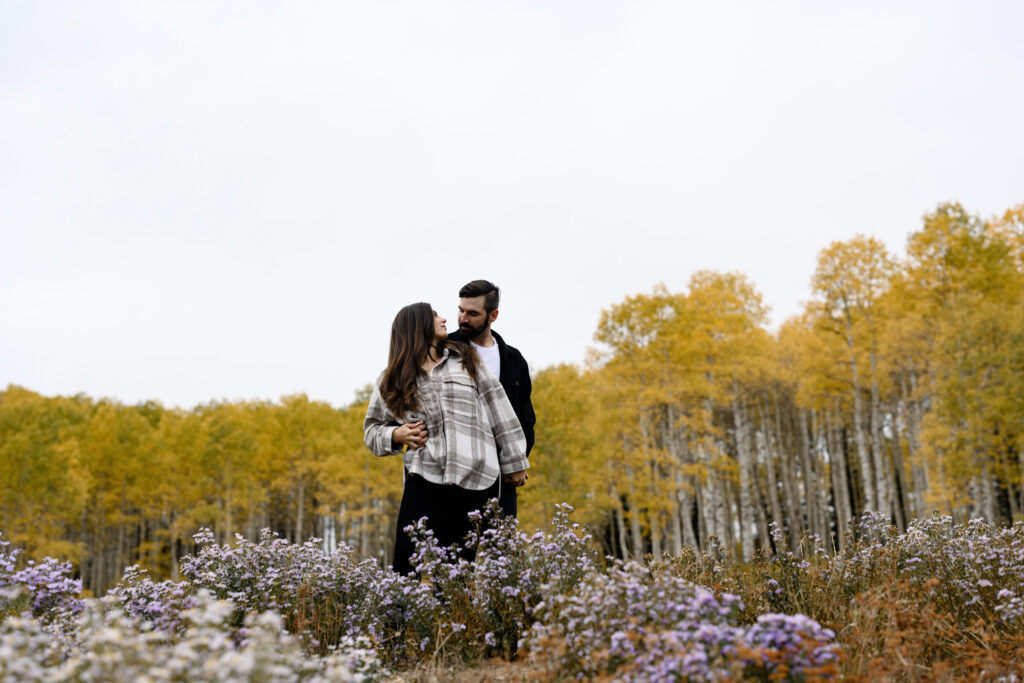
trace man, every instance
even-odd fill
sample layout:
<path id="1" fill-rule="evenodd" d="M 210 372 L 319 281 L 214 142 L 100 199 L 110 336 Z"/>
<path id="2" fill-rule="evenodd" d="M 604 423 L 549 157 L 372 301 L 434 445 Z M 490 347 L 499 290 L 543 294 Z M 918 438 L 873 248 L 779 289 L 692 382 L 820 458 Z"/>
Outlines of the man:
<path id="1" fill-rule="evenodd" d="M 532 385 L 527 364 L 521 353 L 506 343 L 500 335 L 491 329 L 491 324 L 497 319 L 499 311 L 500 291 L 497 286 L 487 280 L 475 280 L 463 286 L 459 292 L 458 331 L 451 334 L 449 338 L 472 343 L 481 359 L 499 380 L 506 393 L 526 437 L 526 452 L 528 456 L 534 443 L 534 427 L 536 420 L 531 400 Z M 505 514 L 513 517 L 517 515 L 517 487 L 524 485 L 528 476 L 525 470 L 503 476 L 499 502 Z"/>

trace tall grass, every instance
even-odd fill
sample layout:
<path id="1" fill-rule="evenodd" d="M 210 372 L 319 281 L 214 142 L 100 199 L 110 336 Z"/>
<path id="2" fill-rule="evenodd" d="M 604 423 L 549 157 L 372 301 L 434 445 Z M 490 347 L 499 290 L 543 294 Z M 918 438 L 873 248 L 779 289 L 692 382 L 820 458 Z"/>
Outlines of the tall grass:
<path id="1" fill-rule="evenodd" d="M 102 600 L 81 600 L 68 566 L 50 560 L 29 564 L 0 539 L 0 679 L 74 681 L 106 676 L 110 680 L 152 668 L 151 680 L 200 679 L 219 666 L 228 680 L 377 680 L 394 671 L 419 672 L 470 668 L 501 657 L 533 675 L 554 679 L 676 680 L 830 680 L 839 678 L 920 681 L 1019 680 L 1024 660 L 1024 523 L 997 529 L 979 520 L 960 525 L 941 515 L 915 521 L 901 535 L 881 517 L 868 513 L 855 523 L 844 553 L 828 552 L 810 536 L 795 550 L 784 548 L 785 536 L 776 529 L 773 547 L 744 564 L 714 542 L 705 554 L 689 549 L 663 562 L 618 562 L 597 557 L 585 529 L 571 522 L 569 506 L 559 506 L 548 533 L 523 534 L 514 521 L 486 514 L 466 542 L 476 549 L 476 562 L 466 562 L 456 549 L 439 547 L 423 523 L 410 528 L 416 542 L 416 576 L 400 576 L 370 560 L 358 561 L 349 547 L 324 556 L 316 539 L 293 545 L 267 531 L 256 541 L 219 545 L 205 529 L 196 535 L 200 551 L 182 560 L 183 582 L 153 582 L 141 567 L 128 568 L 117 588 Z M 160 666 L 161 658 L 176 657 L 176 670 Z"/>

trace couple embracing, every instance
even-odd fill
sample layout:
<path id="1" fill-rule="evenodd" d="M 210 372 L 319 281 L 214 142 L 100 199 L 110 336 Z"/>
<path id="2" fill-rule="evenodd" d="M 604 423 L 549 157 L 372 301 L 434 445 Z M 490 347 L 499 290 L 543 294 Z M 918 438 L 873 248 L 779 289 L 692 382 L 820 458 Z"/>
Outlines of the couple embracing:
<path id="1" fill-rule="evenodd" d="M 532 447 L 535 418 L 530 396 L 531 384 L 527 364 L 520 352 L 507 344 L 490 326 L 498 316 L 500 289 L 491 282 L 476 279 L 459 290 L 459 330 L 449 336 L 445 320 L 427 303 L 411 304 L 398 312 L 392 326 L 387 368 L 377 379 L 364 422 L 364 441 L 376 456 L 404 454 L 405 482 L 398 517 L 394 555 L 394 571 L 404 574 L 411 573 L 412 540 L 402 529 L 424 517 L 442 547 L 459 544 L 471 529 L 469 513 L 483 509 L 490 498 L 498 498 L 504 514 L 514 516 L 518 513 L 516 488 L 527 482 L 528 454 Z"/>

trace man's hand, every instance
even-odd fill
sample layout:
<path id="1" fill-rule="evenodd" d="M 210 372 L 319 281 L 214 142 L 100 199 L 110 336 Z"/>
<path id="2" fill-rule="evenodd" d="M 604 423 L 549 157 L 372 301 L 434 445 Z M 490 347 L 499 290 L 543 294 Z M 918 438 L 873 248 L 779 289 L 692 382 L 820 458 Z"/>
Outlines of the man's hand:
<path id="1" fill-rule="evenodd" d="M 409 423 L 401 425 L 394 430 L 392 434 L 392 440 L 398 445 L 405 445 L 412 449 L 422 448 L 426 444 L 428 437 L 428 433 L 424 423 L 421 421 L 413 423 Z"/>
<path id="2" fill-rule="evenodd" d="M 523 486 L 528 478 L 527 470 L 524 469 L 519 471 L 502 475 L 503 482 L 512 486 L 517 487 Z"/>

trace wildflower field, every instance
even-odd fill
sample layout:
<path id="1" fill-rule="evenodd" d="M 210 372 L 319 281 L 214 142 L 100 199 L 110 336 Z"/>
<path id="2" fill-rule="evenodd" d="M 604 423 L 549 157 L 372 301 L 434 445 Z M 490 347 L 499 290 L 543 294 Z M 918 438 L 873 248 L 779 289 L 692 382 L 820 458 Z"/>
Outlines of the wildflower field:
<path id="1" fill-rule="evenodd" d="M 195 536 L 201 550 L 181 560 L 182 582 L 153 582 L 139 566 L 126 569 L 118 586 L 102 599 L 85 599 L 69 565 L 50 559 L 31 561 L 0 539 L 0 681 L 133 681 L 137 680 L 344 681 L 445 678 L 500 657 L 521 668 L 523 679 L 716 680 L 1020 680 L 1024 662 L 1024 523 L 997 529 L 977 519 L 962 525 L 939 515 L 915 521 L 900 535 L 884 518 L 868 513 L 854 524 L 845 552 L 833 553 L 809 536 L 798 549 L 784 549 L 784 534 L 775 532 L 776 548 L 742 564 L 717 545 L 705 554 L 687 551 L 664 562 L 615 561 L 597 556 L 584 529 L 572 523 L 570 507 L 559 505 L 549 532 L 522 533 L 513 520 L 492 519 L 466 541 L 478 548 L 473 564 L 438 546 L 422 526 L 415 529 L 420 579 L 399 576 L 372 560 L 356 561 L 349 547 L 324 556 L 316 539 L 294 545 L 265 531 L 257 541 L 221 546 L 206 529 Z"/>

